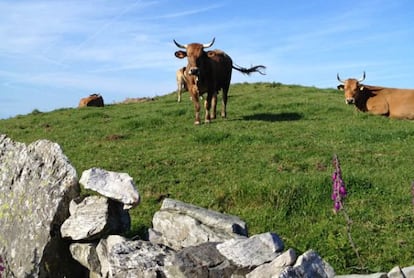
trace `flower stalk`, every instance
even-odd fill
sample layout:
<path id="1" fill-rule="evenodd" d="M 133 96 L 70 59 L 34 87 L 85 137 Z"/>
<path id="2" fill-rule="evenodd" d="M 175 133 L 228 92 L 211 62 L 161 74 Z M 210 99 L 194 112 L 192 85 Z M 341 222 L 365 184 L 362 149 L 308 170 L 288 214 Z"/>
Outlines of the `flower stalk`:
<path id="1" fill-rule="evenodd" d="M 364 269 L 364 265 L 361 259 L 360 255 L 351 235 L 351 229 L 352 221 L 349 216 L 345 208 L 344 204 L 344 200 L 347 195 L 347 191 L 344 182 L 342 178 L 342 173 L 339 160 L 337 156 L 338 155 L 334 155 L 333 161 L 334 171 L 332 178 L 332 193 L 331 198 L 334 202 L 333 211 L 336 214 L 341 211 L 345 217 L 347 230 L 347 234 L 349 242 L 356 256 L 361 269 Z M 414 193 L 414 184 L 413 186 L 413 195 Z"/>
<path id="2" fill-rule="evenodd" d="M 413 211 L 414 213 L 414 180 L 412 183 L 411 189 L 412 199 Z"/>

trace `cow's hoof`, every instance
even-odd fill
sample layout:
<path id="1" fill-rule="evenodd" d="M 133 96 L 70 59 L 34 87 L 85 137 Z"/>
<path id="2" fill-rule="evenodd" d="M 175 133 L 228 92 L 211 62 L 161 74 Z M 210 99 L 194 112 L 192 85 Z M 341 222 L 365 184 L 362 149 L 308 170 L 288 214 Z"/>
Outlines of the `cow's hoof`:
<path id="1" fill-rule="evenodd" d="M 205 124 L 209 124 L 211 121 L 212 120 L 205 120 Z"/>
<path id="2" fill-rule="evenodd" d="M 195 120 L 194 125 L 200 125 L 200 121 L 196 121 Z"/>

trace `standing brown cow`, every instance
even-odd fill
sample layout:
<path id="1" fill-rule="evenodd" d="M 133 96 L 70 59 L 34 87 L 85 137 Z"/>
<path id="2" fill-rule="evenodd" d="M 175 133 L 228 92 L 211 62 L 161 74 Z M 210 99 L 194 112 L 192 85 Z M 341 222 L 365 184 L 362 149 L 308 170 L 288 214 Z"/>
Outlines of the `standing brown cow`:
<path id="1" fill-rule="evenodd" d="M 180 102 L 181 102 L 181 97 L 182 93 L 184 90 L 188 90 L 187 85 L 185 74 L 185 71 L 186 67 L 181 67 L 183 68 L 178 69 L 176 73 L 177 89 L 177 97 L 178 97 L 177 101 Z"/>
<path id="2" fill-rule="evenodd" d="M 414 89 L 400 89 L 366 85 L 359 83 L 365 80 L 366 75 L 364 71 L 362 78 L 357 80 L 353 78 L 342 80 L 337 73 L 337 80 L 343 84 L 338 86 L 338 90 L 343 90 L 345 94 L 345 100 L 347 104 L 354 104 L 359 110 L 377 115 L 387 116 L 392 118 L 407 119 L 414 119 Z"/>
<path id="3" fill-rule="evenodd" d="M 200 124 L 200 109 L 199 96 L 207 91 L 207 97 L 204 104 L 205 108 L 205 122 L 208 123 L 216 117 L 216 110 L 217 94 L 220 89 L 222 90 L 222 106 L 221 113 L 222 117 L 226 117 L 226 108 L 229 88 L 231 79 L 232 69 L 235 69 L 245 74 L 249 74 L 253 72 L 258 72 L 262 74 L 261 70 L 266 68 L 261 65 L 252 67 L 248 69 L 234 66 L 231 57 L 221 50 L 205 51 L 203 50 L 210 47 L 214 44 L 215 38 L 211 42 L 207 44 L 194 43 L 182 45 L 173 40 L 177 47 L 187 50 L 185 51 L 175 51 L 175 57 L 182 59 L 187 57 L 188 63 L 185 71 L 187 84 L 190 95 L 191 94 L 195 110 L 195 124 Z M 213 109 L 213 114 L 210 113 L 211 106 Z"/>

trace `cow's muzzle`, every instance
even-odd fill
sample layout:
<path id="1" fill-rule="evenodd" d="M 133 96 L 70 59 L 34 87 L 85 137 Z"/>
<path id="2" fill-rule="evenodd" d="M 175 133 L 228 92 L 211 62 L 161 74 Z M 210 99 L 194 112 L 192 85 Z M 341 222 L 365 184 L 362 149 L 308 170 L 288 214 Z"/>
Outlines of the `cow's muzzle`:
<path id="1" fill-rule="evenodd" d="M 199 68 L 195 67 L 191 68 L 190 67 L 189 73 L 190 75 L 199 76 L 200 72 Z"/>
<path id="2" fill-rule="evenodd" d="M 352 105 L 350 104 L 355 104 L 355 99 L 353 98 L 348 98 L 345 100 L 346 104 Z"/>

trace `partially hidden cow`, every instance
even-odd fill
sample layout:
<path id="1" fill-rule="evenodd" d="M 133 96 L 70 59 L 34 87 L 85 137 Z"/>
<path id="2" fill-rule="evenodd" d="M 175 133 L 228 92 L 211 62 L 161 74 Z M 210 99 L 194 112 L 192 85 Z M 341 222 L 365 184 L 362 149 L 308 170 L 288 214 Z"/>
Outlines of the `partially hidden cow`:
<path id="1" fill-rule="evenodd" d="M 93 93 L 95 94 L 92 94 L 87 97 L 81 99 L 78 106 L 79 108 L 84 107 L 90 106 L 99 107 L 104 107 L 104 102 L 103 97 L 99 94 Z"/>
<path id="2" fill-rule="evenodd" d="M 414 119 L 414 89 L 401 89 L 367 85 L 361 84 L 361 82 L 365 80 L 366 76 L 365 71 L 361 79 L 355 79 L 353 78 L 342 80 L 337 73 L 337 80 L 342 83 L 337 88 L 344 91 L 345 95 L 345 100 L 347 104 L 353 104 L 361 111 L 373 114 L 386 116 L 391 118 L 404 119 Z"/>
<path id="3" fill-rule="evenodd" d="M 228 93 L 233 68 L 245 74 L 249 74 L 253 72 L 257 72 L 264 74 L 261 70 L 266 68 L 261 65 L 255 66 L 248 69 L 233 65 L 232 59 L 226 53 L 221 50 L 204 51 L 204 49 L 211 47 L 214 44 L 215 38 L 208 44 L 192 43 L 183 45 L 174 40 L 175 45 L 179 48 L 187 50 L 185 51 L 180 50 L 175 52 L 175 56 L 180 59 L 187 57 L 187 63 L 185 74 L 188 89 L 193 101 L 195 112 L 195 125 L 200 124 L 200 107 L 199 98 L 203 93 L 207 93 L 207 97 L 204 104 L 205 110 L 205 123 L 209 123 L 211 119 L 216 118 L 216 107 L 218 90 L 222 90 L 222 100 L 221 117 L 227 117 L 226 107 L 228 98 Z M 209 112 L 212 107 L 214 112 Z"/>
<path id="4" fill-rule="evenodd" d="M 180 102 L 181 102 L 181 100 L 182 92 L 188 90 L 187 85 L 185 74 L 186 67 L 181 67 L 183 68 L 178 69 L 176 73 L 177 89 L 177 101 Z"/>

